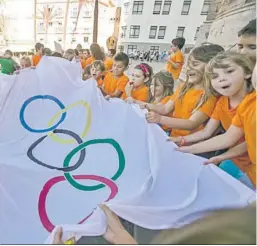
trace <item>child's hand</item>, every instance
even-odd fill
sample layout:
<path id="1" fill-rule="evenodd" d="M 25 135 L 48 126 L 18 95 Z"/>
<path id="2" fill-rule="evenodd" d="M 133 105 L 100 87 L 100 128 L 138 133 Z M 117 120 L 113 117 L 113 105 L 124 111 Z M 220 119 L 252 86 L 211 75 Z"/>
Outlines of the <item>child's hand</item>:
<path id="1" fill-rule="evenodd" d="M 58 228 L 54 236 L 54 239 L 52 244 L 59 245 L 69 244 L 72 245 L 76 244 L 76 242 L 75 237 L 73 237 L 65 242 L 64 242 L 62 238 L 63 236 L 63 232 L 61 227 L 59 228 Z"/>
<path id="2" fill-rule="evenodd" d="M 133 237 L 127 232 L 121 223 L 117 215 L 112 212 L 106 205 L 100 205 L 101 210 L 102 209 L 106 216 L 107 220 L 107 229 L 103 236 L 109 242 L 113 244 L 137 244 Z"/>
<path id="3" fill-rule="evenodd" d="M 105 98 L 107 100 L 108 100 L 112 97 L 110 95 L 106 95 Z"/>
<path id="4" fill-rule="evenodd" d="M 131 93 L 133 88 L 133 82 L 132 85 L 129 81 L 129 84 L 128 82 L 125 88 L 125 92 L 127 96 L 127 97 L 131 97 Z"/>
<path id="5" fill-rule="evenodd" d="M 175 143 L 181 143 L 181 137 L 169 137 L 167 140 L 167 141 L 171 141 Z"/>
<path id="6" fill-rule="evenodd" d="M 135 103 L 135 101 L 132 97 L 128 97 L 125 101 L 128 103 L 133 104 L 131 103 Z"/>
<path id="7" fill-rule="evenodd" d="M 146 115 L 146 119 L 148 122 L 149 123 L 160 123 L 161 116 L 154 112 L 148 112 Z"/>
<path id="8" fill-rule="evenodd" d="M 213 157 L 208 160 L 205 161 L 204 164 L 205 165 L 211 164 L 218 165 L 223 161 L 226 159 L 221 155 L 220 155 L 218 156 Z"/>
<path id="9" fill-rule="evenodd" d="M 146 109 L 147 105 L 147 103 L 141 102 L 136 103 L 138 104 L 141 109 Z"/>

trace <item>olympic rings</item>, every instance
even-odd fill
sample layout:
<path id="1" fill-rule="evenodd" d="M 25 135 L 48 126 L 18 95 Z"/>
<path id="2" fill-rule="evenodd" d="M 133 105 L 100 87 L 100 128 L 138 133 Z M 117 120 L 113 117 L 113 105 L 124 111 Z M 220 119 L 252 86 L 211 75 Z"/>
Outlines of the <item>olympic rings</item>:
<path id="1" fill-rule="evenodd" d="M 33 161 L 38 164 L 47 168 L 57 170 L 66 172 L 70 172 L 76 170 L 83 162 L 85 158 L 86 153 L 85 149 L 81 150 L 79 159 L 76 164 L 70 167 L 62 167 L 62 168 L 49 165 L 42 162 L 34 157 L 33 152 L 33 151 L 37 146 L 40 143 L 48 136 L 46 135 L 40 138 L 35 142 L 31 145 L 27 152 L 27 156 Z M 83 141 L 76 133 L 66 130 L 61 129 L 57 129 L 52 132 L 57 133 L 66 134 L 74 138 L 77 143 L 82 145 Z"/>
<path id="2" fill-rule="evenodd" d="M 54 123 L 57 118 L 65 113 L 70 109 L 75 107 L 79 105 L 81 105 L 86 109 L 87 113 L 87 119 L 86 124 L 82 133 L 80 136 L 83 139 L 87 134 L 90 128 L 92 120 L 91 110 L 90 109 L 89 104 L 84 101 L 78 101 L 61 110 L 54 115 L 50 120 L 48 124 L 48 128 L 49 127 Z M 71 144 L 75 142 L 76 141 L 72 139 L 72 140 L 63 139 L 53 134 L 53 132 L 52 132 L 48 134 L 54 141 L 63 144 Z"/>
<path id="3" fill-rule="evenodd" d="M 44 227 L 48 232 L 52 232 L 55 226 L 52 223 L 48 217 L 46 210 L 46 202 L 47 196 L 51 188 L 56 184 L 60 182 L 65 181 L 65 179 L 63 176 L 59 176 L 51 179 L 45 184 L 41 192 L 40 192 L 38 204 L 38 211 L 41 222 Z M 111 192 L 110 195 L 106 201 L 107 202 L 115 197 L 118 192 L 118 188 L 116 184 L 112 181 L 106 178 L 100 176 L 92 175 L 75 175 L 74 174 L 73 179 L 79 179 L 77 180 L 86 179 L 91 180 L 98 181 L 106 185 L 110 188 Z M 86 218 L 85 218 L 77 224 L 81 224 L 85 222 L 93 213 L 92 211 Z"/>
<path id="4" fill-rule="evenodd" d="M 54 96 L 46 95 L 39 95 L 32 97 L 25 101 L 21 108 L 20 113 L 20 121 L 23 127 L 27 130 L 34 133 L 43 133 L 51 131 L 58 127 L 65 119 L 66 117 L 66 113 L 62 114 L 61 119 L 55 125 L 51 126 L 48 127 L 50 128 L 44 129 L 34 129 L 29 126 L 26 122 L 24 118 L 24 115 L 26 107 L 33 101 L 37 100 L 38 99 L 47 99 L 53 101 L 62 109 L 66 108 L 65 107 L 61 101 L 55 97 Z"/>
<path id="5" fill-rule="evenodd" d="M 38 206 L 38 211 L 41 222 L 45 229 L 50 232 L 54 229 L 54 226 L 49 219 L 46 210 L 46 201 L 48 193 L 53 186 L 58 183 L 66 180 L 74 187 L 83 191 L 93 191 L 98 190 L 107 186 L 109 187 L 111 191 L 108 201 L 114 198 L 118 192 L 118 187 L 113 181 L 117 180 L 122 174 L 125 168 L 125 156 L 119 144 L 114 139 L 96 139 L 85 142 L 82 141 L 88 133 L 92 122 L 92 116 L 89 104 L 87 102 L 80 100 L 66 107 L 63 104 L 60 100 L 53 96 L 47 95 L 37 95 L 26 100 L 22 106 L 20 112 L 20 122 L 25 129 L 33 133 L 44 133 L 48 132 L 46 136 L 41 137 L 28 148 L 27 157 L 39 165 L 47 168 L 65 172 L 63 176 L 55 177 L 47 181 L 39 195 Z M 117 171 L 111 179 L 95 175 L 76 175 L 72 176 L 69 172 L 73 171 L 80 167 L 84 161 L 86 154 L 86 147 L 90 145 L 94 145 L 97 144 L 109 144 L 113 146 L 118 153 L 119 167 Z M 76 142 L 80 145 L 74 149 L 66 156 L 62 167 L 57 167 L 46 164 L 37 159 L 33 154 L 33 150 L 48 136 L 56 142 L 63 144 L 72 144 Z M 47 99 L 55 102 L 59 106 L 61 110 L 54 115 L 50 120 L 47 125 L 48 128 L 44 129 L 33 129 L 27 124 L 24 118 L 24 114 L 27 106 L 33 101 L 38 99 Z M 67 111 L 81 104 L 85 109 L 87 114 L 87 118 L 84 129 L 80 135 L 68 130 L 60 129 L 55 129 L 66 119 Z M 101 182 L 102 184 L 91 186 L 82 185 L 75 180 L 87 179 Z M 71 159 L 80 151 L 79 160 L 73 166 L 69 166 Z M 72 137 L 74 139 L 67 139 L 67 140 L 55 135 L 57 133 L 66 134 Z M 94 213 L 92 212 L 85 218 L 79 222 L 79 224 L 83 223 Z M 55 124 L 54 124 L 58 117 L 61 119 Z"/>
<path id="6" fill-rule="evenodd" d="M 64 162 L 63 166 L 64 168 L 69 167 L 69 164 L 73 156 L 79 151 L 80 151 L 90 145 L 99 144 L 110 144 L 114 147 L 118 154 L 119 162 L 119 167 L 117 171 L 111 179 L 112 181 L 116 180 L 120 177 L 123 172 L 125 168 L 125 157 L 123 152 L 120 146 L 115 140 L 111 139 L 94 139 L 96 140 L 92 140 L 85 142 L 77 147 L 68 154 L 65 159 Z M 72 176 L 68 173 L 64 173 L 64 175 L 68 182 L 74 187 L 80 190 L 87 191 L 94 191 L 100 189 L 104 187 L 102 184 L 93 186 L 88 186 L 82 185 L 75 181 Z"/>

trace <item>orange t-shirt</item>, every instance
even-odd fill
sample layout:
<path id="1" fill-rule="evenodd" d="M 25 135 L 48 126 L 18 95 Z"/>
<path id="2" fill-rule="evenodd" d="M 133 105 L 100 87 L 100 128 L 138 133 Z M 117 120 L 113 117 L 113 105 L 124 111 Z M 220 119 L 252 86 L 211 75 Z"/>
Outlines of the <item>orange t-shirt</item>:
<path id="1" fill-rule="evenodd" d="M 227 131 L 231 125 L 233 119 L 237 112 L 237 109 L 239 106 L 233 109 L 230 109 L 229 104 L 229 98 L 225 96 L 222 96 L 218 101 L 215 108 L 211 118 L 220 122 L 223 128 Z M 243 155 L 235 158 L 232 158 L 232 160 L 239 168 L 245 172 L 249 167 L 251 164 L 249 157 L 247 153 Z M 245 141 L 244 137 L 237 143 L 241 143 Z"/>
<path id="2" fill-rule="evenodd" d="M 107 95 L 111 95 L 117 90 L 118 90 L 124 93 L 125 87 L 129 80 L 127 76 L 123 74 L 121 77 L 117 78 L 115 78 L 111 72 L 110 72 L 106 74 L 104 81 L 104 91 Z"/>
<path id="3" fill-rule="evenodd" d="M 32 66 L 37 66 L 40 61 L 42 57 L 42 56 L 35 54 L 37 55 L 33 55 L 32 58 Z"/>
<path id="4" fill-rule="evenodd" d="M 171 96 L 167 96 L 163 98 L 160 103 L 164 105 L 171 99 Z M 165 125 L 160 126 L 162 127 L 162 129 L 166 131 L 170 129 L 170 128 Z M 170 113 L 166 116 L 171 117 L 172 117 L 173 113 L 172 111 L 171 113 Z"/>
<path id="5" fill-rule="evenodd" d="M 86 60 L 82 59 L 80 60 L 82 68 L 85 69 L 87 65 L 87 64 Z"/>
<path id="6" fill-rule="evenodd" d="M 233 118 L 232 123 L 235 127 L 243 128 L 245 135 L 245 139 L 247 146 L 250 159 L 253 165 L 250 165 L 249 169 L 246 172 L 249 177 L 256 187 L 256 92 L 253 92 L 246 96 L 246 97 L 243 101 L 238 107 L 236 116 Z"/>
<path id="7" fill-rule="evenodd" d="M 91 55 L 86 61 L 86 66 L 90 65 L 95 61 L 95 57 L 94 59 Z"/>
<path id="8" fill-rule="evenodd" d="M 106 59 L 105 59 L 104 63 L 106 71 L 108 71 L 112 70 L 113 64 L 113 59 L 109 58 L 108 58 Z"/>
<path id="9" fill-rule="evenodd" d="M 136 100 L 144 102 L 147 102 L 149 99 L 149 88 L 145 85 L 143 86 L 142 86 L 138 88 L 133 89 L 131 93 L 131 97 Z M 125 90 L 122 96 L 122 99 L 126 99 L 127 97 Z"/>
<path id="10" fill-rule="evenodd" d="M 170 61 L 171 61 L 175 63 L 179 63 L 179 67 L 177 69 L 173 68 L 171 64 L 169 63 L 167 63 L 167 71 L 171 73 L 173 75 L 173 79 L 178 79 L 184 63 L 184 58 L 183 53 L 179 50 L 176 52 L 172 55 L 171 54 Z"/>
<path id="11" fill-rule="evenodd" d="M 102 86 L 104 82 L 102 78 L 101 78 L 97 80 L 97 83 L 99 87 L 103 87 Z"/>
<path id="12" fill-rule="evenodd" d="M 199 100 L 204 92 L 204 90 L 200 89 L 191 89 L 186 93 L 182 99 L 178 98 L 182 86 L 180 86 L 171 98 L 170 100 L 174 101 L 174 109 L 172 117 L 175 118 L 184 119 L 188 119 L 192 116 L 195 109 Z M 212 97 L 197 110 L 198 111 L 199 111 L 210 117 L 215 107 L 217 99 L 214 96 L 210 96 Z M 198 131 L 204 128 L 204 124 L 198 128 L 191 131 L 189 130 L 176 129 L 172 129 L 171 137 L 175 137 L 182 136 L 186 136 L 193 133 Z"/>

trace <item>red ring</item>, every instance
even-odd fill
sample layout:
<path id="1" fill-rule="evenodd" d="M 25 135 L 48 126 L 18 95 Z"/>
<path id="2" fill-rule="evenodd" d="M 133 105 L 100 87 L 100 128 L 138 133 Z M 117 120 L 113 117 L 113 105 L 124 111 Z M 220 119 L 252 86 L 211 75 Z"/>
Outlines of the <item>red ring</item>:
<path id="1" fill-rule="evenodd" d="M 62 181 L 66 180 L 64 176 L 57 176 L 47 181 L 42 190 L 40 193 L 38 203 L 38 211 L 41 222 L 44 227 L 48 232 L 52 232 L 55 227 L 51 222 L 49 218 L 48 217 L 46 210 L 46 199 L 49 192 L 52 187 L 56 184 Z M 110 188 L 111 192 L 110 196 L 108 198 L 105 202 L 106 202 L 114 198 L 118 192 L 118 188 L 116 184 L 111 180 L 100 176 L 94 175 L 74 175 L 73 178 L 78 180 L 83 179 L 87 179 L 91 180 L 98 181 L 106 185 Z M 92 212 L 85 218 L 77 224 L 81 224 L 85 222 L 93 213 L 94 212 Z"/>

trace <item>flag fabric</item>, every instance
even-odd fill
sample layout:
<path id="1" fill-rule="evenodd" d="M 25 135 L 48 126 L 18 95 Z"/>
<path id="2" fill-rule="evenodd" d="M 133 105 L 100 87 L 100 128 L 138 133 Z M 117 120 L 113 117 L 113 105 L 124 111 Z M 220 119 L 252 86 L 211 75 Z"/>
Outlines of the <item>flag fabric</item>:
<path id="1" fill-rule="evenodd" d="M 145 119 L 145 112 L 135 105 L 126 103 L 120 99 L 112 99 L 108 101 L 103 97 L 94 80 L 82 81 L 80 64 L 54 57 L 43 57 L 36 69 L 24 69 L 17 75 L 2 75 L 0 79 L 0 244 L 30 244 L 51 243 L 55 226 L 62 225 L 65 233 L 75 232 L 78 237 L 83 235 L 94 236 L 103 234 L 106 228 L 105 216 L 97 205 L 106 202 L 111 209 L 121 217 L 139 226 L 150 229 L 161 229 L 176 228 L 189 223 L 215 209 L 243 207 L 255 200 L 255 193 L 214 165 L 202 166 L 204 159 L 196 156 L 175 151 L 176 145 L 167 141 L 167 136 L 157 124 L 148 124 Z"/>

